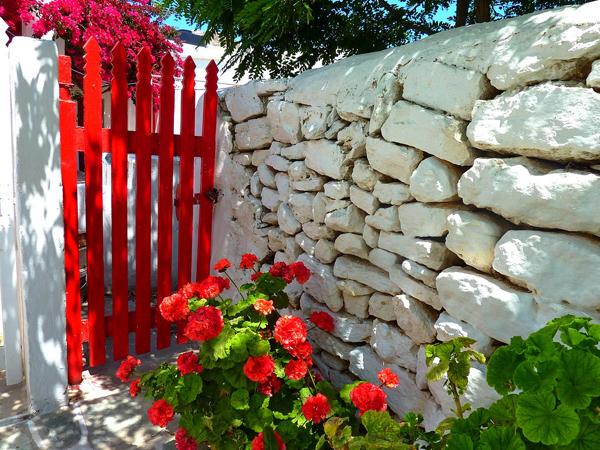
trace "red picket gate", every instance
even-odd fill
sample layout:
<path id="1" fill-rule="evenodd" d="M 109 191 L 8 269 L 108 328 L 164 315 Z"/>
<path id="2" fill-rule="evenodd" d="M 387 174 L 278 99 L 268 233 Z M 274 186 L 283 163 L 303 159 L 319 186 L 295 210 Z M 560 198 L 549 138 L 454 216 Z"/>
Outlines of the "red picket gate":
<path id="1" fill-rule="evenodd" d="M 106 363 L 106 337 L 112 337 L 114 361 L 124 359 L 129 353 L 128 335 L 135 331 L 135 353 L 142 354 L 150 351 L 151 329 L 157 328 L 157 349 L 170 347 L 172 325 L 162 318 L 151 301 L 151 156 L 158 156 L 158 239 L 157 296 L 159 303 L 172 292 L 172 275 L 173 157 L 180 157 L 179 227 L 177 287 L 191 281 L 192 261 L 193 205 L 200 204 L 196 279 L 203 279 L 209 272 L 213 203 L 205 194 L 214 188 L 214 171 L 217 103 L 217 67 L 213 60 L 207 67 L 203 115 L 202 137 L 195 136 L 195 64 L 190 56 L 184 62 L 180 136 L 174 134 L 174 59 L 168 53 L 162 61 L 159 118 L 159 133 L 151 132 L 152 106 L 151 55 L 146 47 L 138 55 L 136 98 L 136 131 L 127 131 L 127 89 L 125 48 L 118 43 L 113 50 L 113 79 L 111 85 L 111 125 L 109 129 L 102 129 L 102 82 L 100 74 L 100 48 L 93 37 L 85 45 L 86 74 L 83 80 L 83 127 L 76 126 L 76 103 L 71 100 L 71 58 L 61 55 L 59 69 L 61 154 L 64 197 L 65 263 L 67 290 L 67 342 L 69 383 L 76 384 L 82 380 L 82 343 L 89 340 L 90 367 Z M 101 153 L 111 153 L 112 211 L 112 314 L 105 315 L 104 287 L 102 178 Z M 85 182 L 88 306 L 88 320 L 81 320 L 77 198 L 77 152 L 85 154 Z M 127 154 L 134 154 L 136 161 L 135 278 L 136 290 L 135 311 L 128 311 L 127 218 Z M 194 194 L 194 157 L 201 157 L 201 194 Z M 180 323 L 177 332 L 177 343 L 186 342 Z"/>

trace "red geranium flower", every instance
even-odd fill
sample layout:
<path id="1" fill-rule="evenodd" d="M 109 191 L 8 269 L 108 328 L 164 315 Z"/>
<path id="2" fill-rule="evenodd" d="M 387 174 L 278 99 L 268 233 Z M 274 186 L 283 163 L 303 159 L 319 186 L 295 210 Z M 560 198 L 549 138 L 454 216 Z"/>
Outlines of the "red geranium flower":
<path id="1" fill-rule="evenodd" d="M 328 404 L 327 399 L 323 394 L 319 393 L 315 396 L 309 397 L 305 403 L 302 407 L 301 410 L 307 420 L 313 421 L 315 423 L 319 423 L 326 418 L 329 413 L 331 409 L 331 405 Z"/>
<path id="2" fill-rule="evenodd" d="M 132 381 L 130 387 L 130 394 L 132 397 L 136 397 L 138 394 L 140 390 L 139 383 L 140 383 L 140 379 L 139 378 L 137 379 Z"/>
<path id="3" fill-rule="evenodd" d="M 182 376 L 191 373 L 199 373 L 203 371 L 203 365 L 197 364 L 198 360 L 198 356 L 192 351 L 180 354 L 177 360 L 178 367 Z"/>
<path id="4" fill-rule="evenodd" d="M 383 412 L 387 409 L 386 398 L 387 397 L 385 393 L 381 388 L 370 383 L 361 383 L 350 392 L 350 398 L 354 405 L 360 410 L 359 417 L 361 417 L 366 411 L 371 410 L 379 412 Z"/>
<path id="5" fill-rule="evenodd" d="M 205 299 L 212 298 L 216 298 L 224 289 L 225 282 L 222 277 L 218 277 L 208 276 L 205 280 L 200 283 L 200 287 L 198 293 L 200 297 Z"/>
<path id="6" fill-rule="evenodd" d="M 168 321 L 173 322 L 187 318 L 190 313 L 188 299 L 183 295 L 179 293 L 176 293 L 164 298 L 159 307 L 162 316 Z"/>
<path id="7" fill-rule="evenodd" d="M 309 279 L 311 274 L 309 269 L 307 269 L 303 263 L 299 261 L 292 264 L 290 267 L 299 284 L 305 284 Z"/>
<path id="8" fill-rule="evenodd" d="M 186 299 L 190 299 L 194 297 L 201 297 L 200 293 L 201 287 L 202 286 L 198 283 L 188 283 L 182 287 L 179 293 L 185 297 Z"/>
<path id="9" fill-rule="evenodd" d="M 284 262 L 277 262 L 269 269 L 269 273 L 274 277 L 279 277 L 284 279 L 289 285 L 293 281 L 294 277 L 294 273 L 291 266 L 289 266 Z"/>
<path id="10" fill-rule="evenodd" d="M 325 312 L 321 311 L 322 312 L 315 312 L 310 315 L 310 321 L 317 326 L 325 331 L 329 332 L 333 331 L 334 327 L 334 322 L 332 316 Z"/>
<path id="11" fill-rule="evenodd" d="M 162 427 L 166 427 L 169 422 L 173 420 L 174 414 L 174 409 L 165 399 L 161 399 L 153 403 L 152 407 L 148 409 L 149 419 L 153 425 Z"/>
<path id="12" fill-rule="evenodd" d="M 202 306 L 204 307 L 199 307 L 197 311 L 189 316 L 187 325 L 185 326 L 184 333 L 185 336 L 192 340 L 203 342 L 218 336 L 224 327 L 224 323 L 221 311 L 211 306 Z"/>
<path id="13" fill-rule="evenodd" d="M 191 436 L 187 436 L 187 430 L 183 429 L 184 428 L 179 428 L 176 434 L 175 438 L 176 446 L 177 450 L 196 450 L 198 445 L 196 439 L 192 438 Z"/>
<path id="14" fill-rule="evenodd" d="M 135 367 L 141 365 L 141 361 L 138 359 L 136 360 L 133 356 L 128 356 L 127 359 L 122 362 L 116 374 L 119 379 L 124 382 L 130 381 L 130 376 Z"/>
<path id="15" fill-rule="evenodd" d="M 254 303 L 254 309 L 265 316 L 267 316 L 276 309 L 273 306 L 273 301 L 260 298 Z"/>
<path id="16" fill-rule="evenodd" d="M 315 382 L 317 383 L 323 380 L 319 372 L 315 371 L 312 371 L 311 373 L 313 377 Z"/>
<path id="17" fill-rule="evenodd" d="M 215 264 L 214 269 L 215 270 L 219 272 L 223 272 L 224 271 L 228 268 L 231 267 L 231 263 L 226 259 L 222 259 Z"/>
<path id="18" fill-rule="evenodd" d="M 285 348 L 289 350 L 290 348 L 298 345 L 306 341 L 306 327 L 303 321 L 297 317 L 289 315 L 285 315 L 277 320 L 274 330 L 274 334 L 275 340 L 281 344 Z"/>
<path id="19" fill-rule="evenodd" d="M 307 340 L 295 346 L 291 347 L 287 349 L 291 356 L 296 358 L 301 359 L 306 361 L 311 359 L 312 351 L 312 346 Z M 310 365 L 312 365 L 312 361 L 311 363 Z"/>
<path id="20" fill-rule="evenodd" d="M 281 382 L 273 372 L 270 376 L 267 382 L 260 385 L 256 392 L 262 393 L 270 397 L 279 392 L 281 386 Z"/>
<path id="21" fill-rule="evenodd" d="M 264 445 L 263 432 L 260 432 L 258 436 L 254 438 L 252 442 L 252 446 L 251 450 L 264 450 Z M 278 443 L 278 450 L 286 450 L 286 445 L 282 441 L 282 439 L 280 435 L 275 431 L 274 432 L 274 433 Z"/>
<path id="22" fill-rule="evenodd" d="M 251 269 L 254 267 L 254 263 L 258 262 L 258 258 L 254 255 L 249 253 L 245 253 L 242 257 L 240 265 L 240 268 L 245 269 Z"/>
<path id="23" fill-rule="evenodd" d="M 399 379 L 397 375 L 392 372 L 390 368 L 385 368 L 378 373 L 378 378 L 386 387 L 391 388 L 396 388 L 399 383 Z"/>
<path id="24" fill-rule="evenodd" d="M 307 365 L 305 361 L 301 360 L 292 360 L 285 366 L 285 372 L 288 377 L 292 380 L 298 380 L 303 378 L 307 373 Z"/>
<path id="25" fill-rule="evenodd" d="M 260 276 L 264 274 L 262 272 L 258 272 L 251 275 L 251 281 L 256 281 L 256 279 Z"/>
<path id="26" fill-rule="evenodd" d="M 265 355 L 258 357 L 254 357 L 250 356 L 244 366 L 243 371 L 250 380 L 258 382 L 262 384 L 268 382 L 274 371 L 275 363 L 270 355 Z"/>

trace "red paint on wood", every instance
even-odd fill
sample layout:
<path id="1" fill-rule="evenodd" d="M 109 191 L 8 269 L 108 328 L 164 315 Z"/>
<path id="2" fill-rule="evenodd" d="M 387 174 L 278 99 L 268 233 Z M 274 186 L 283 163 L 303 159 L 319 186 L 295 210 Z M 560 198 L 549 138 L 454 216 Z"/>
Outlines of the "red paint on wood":
<path id="1" fill-rule="evenodd" d="M 86 62 L 85 66 L 86 74 L 84 78 L 84 125 L 86 129 L 86 144 L 85 148 L 86 168 L 86 213 L 87 257 L 88 305 L 90 329 L 90 363 L 92 367 L 105 363 L 105 334 L 103 238 L 101 141 L 102 121 L 102 86 L 100 74 L 100 47 L 93 36 L 84 46 Z"/>
<path id="2" fill-rule="evenodd" d="M 174 61 L 171 55 L 167 54 L 162 61 L 159 118 L 159 134 L 160 142 L 158 172 L 158 233 L 157 248 L 159 257 L 157 271 L 158 282 L 157 289 L 157 297 L 159 306 L 164 298 L 172 294 L 172 244 L 173 188 L 174 122 Z M 159 316 L 157 331 L 157 348 L 162 349 L 170 346 L 171 323 Z"/>
<path id="3" fill-rule="evenodd" d="M 71 100 L 71 57 L 60 55 L 59 60 L 59 75 L 60 97 L 59 106 L 61 146 L 61 169 L 63 188 L 63 196 L 65 260 L 66 294 L 67 346 L 68 378 L 69 384 L 76 384 L 82 381 L 82 341 L 78 238 L 77 180 L 77 166 L 74 134 L 76 126 L 76 103 Z"/>
<path id="4" fill-rule="evenodd" d="M 206 193 L 214 188 L 214 173 L 216 141 L 216 124 L 218 99 L 217 92 L 218 68 L 214 61 L 210 61 L 206 69 L 206 90 L 204 96 L 203 123 L 202 132 L 203 139 L 202 156 L 200 213 L 198 242 L 197 269 L 196 280 L 200 281 L 208 276 L 210 268 L 212 221 L 214 203 L 206 197 Z"/>
<path id="5" fill-rule="evenodd" d="M 136 354 L 142 354 L 150 351 L 151 319 L 151 187 L 151 154 L 149 150 L 151 143 L 152 92 L 151 83 L 151 57 L 149 49 L 145 46 L 138 55 L 138 81 L 136 89 L 136 238 Z"/>
<path id="6" fill-rule="evenodd" d="M 113 357 L 115 361 L 125 359 L 129 353 L 128 336 L 128 283 L 127 240 L 127 145 L 128 138 L 127 127 L 127 112 L 128 108 L 126 55 L 124 46 L 119 42 L 112 51 L 113 61 L 111 93 L 111 117 L 110 144 L 112 156 L 111 162 L 112 206 L 112 276 L 113 312 L 112 316 L 113 334 Z"/>

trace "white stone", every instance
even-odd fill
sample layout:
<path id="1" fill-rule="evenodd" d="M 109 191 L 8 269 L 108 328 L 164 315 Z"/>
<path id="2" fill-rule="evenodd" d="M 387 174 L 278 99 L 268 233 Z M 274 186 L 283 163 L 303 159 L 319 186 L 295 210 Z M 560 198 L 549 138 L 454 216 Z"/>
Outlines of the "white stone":
<path id="1" fill-rule="evenodd" d="M 368 311 L 370 315 L 386 321 L 395 321 L 395 316 L 393 304 L 393 296 L 382 294 L 376 291 L 371 297 L 369 301 L 369 309 Z"/>
<path id="2" fill-rule="evenodd" d="M 234 154 L 233 159 L 234 162 L 241 165 L 246 166 L 247 166 L 251 165 L 252 161 L 252 157 L 251 153 L 236 153 L 238 154 Z"/>
<path id="3" fill-rule="evenodd" d="M 352 180 L 362 189 L 368 191 L 372 191 L 375 187 L 376 183 L 382 179 L 383 175 L 377 172 L 371 167 L 366 159 L 362 158 L 355 161 L 352 173 Z"/>
<path id="4" fill-rule="evenodd" d="M 448 234 L 448 226 L 447 217 L 458 210 L 467 208 L 462 204 L 453 203 L 433 205 L 416 202 L 401 205 L 398 209 L 399 218 L 401 225 L 402 233 L 407 236 L 414 237 L 439 237 Z"/>
<path id="5" fill-rule="evenodd" d="M 313 140 L 307 141 L 305 148 L 305 162 L 307 166 L 322 175 L 338 180 L 347 179 L 350 175 L 352 168 L 352 160 L 347 158 L 340 146 L 331 141 L 323 140 Z"/>
<path id="6" fill-rule="evenodd" d="M 379 357 L 385 361 L 407 369 L 413 372 L 417 372 L 417 355 L 419 347 L 405 334 L 395 326 L 375 320 L 372 336 L 370 343 L 373 350 L 377 353 Z"/>
<path id="7" fill-rule="evenodd" d="M 370 247 L 365 243 L 362 235 L 350 233 L 345 233 L 339 235 L 336 239 L 334 245 L 335 250 L 341 253 L 353 255 L 363 259 L 368 259 Z"/>
<path id="8" fill-rule="evenodd" d="M 315 367 L 320 374 L 324 380 L 329 381 L 330 379 L 330 370 L 328 366 L 324 363 L 320 355 L 321 354 L 317 355 L 313 355 L 313 362 Z"/>
<path id="9" fill-rule="evenodd" d="M 263 185 L 260 181 L 259 175 L 256 171 L 252 176 L 250 182 L 250 191 L 253 196 L 257 197 L 261 197 L 262 190 L 264 186 Z"/>
<path id="10" fill-rule="evenodd" d="M 288 265 L 292 263 L 293 262 L 288 255 L 288 254 L 282 251 L 279 251 L 275 253 L 274 259 L 274 263 L 283 262 Z"/>
<path id="11" fill-rule="evenodd" d="M 379 248 L 375 248 L 369 252 L 368 260 L 373 264 L 378 267 L 387 272 L 389 272 L 390 268 L 395 265 L 400 263 L 403 258 L 398 255 Z"/>
<path id="12" fill-rule="evenodd" d="M 591 88 L 596 88 L 596 89 L 600 88 L 600 60 L 597 60 L 592 63 L 592 69 L 586 80 L 586 85 Z"/>
<path id="13" fill-rule="evenodd" d="M 294 103 L 282 101 L 270 101 L 267 107 L 267 119 L 270 126 L 272 135 L 275 140 L 285 143 L 294 144 L 298 143 L 301 139 L 300 116 L 298 106 Z"/>
<path id="14" fill-rule="evenodd" d="M 369 317 L 369 313 L 368 311 L 369 307 L 370 295 L 352 295 L 344 291 L 342 293 L 344 301 L 344 308 L 347 312 L 356 316 L 360 318 L 365 319 Z"/>
<path id="15" fill-rule="evenodd" d="M 304 161 L 295 161 L 289 166 L 288 173 L 290 177 L 290 180 L 295 181 L 300 181 L 307 180 L 313 177 L 317 177 L 317 173 L 307 167 Z"/>
<path id="16" fill-rule="evenodd" d="M 284 291 L 288 296 L 290 303 L 290 308 L 294 310 L 299 308 L 300 300 L 302 294 L 304 293 L 302 285 L 295 280 L 291 282 L 293 283 L 288 284 L 284 290 Z"/>
<path id="17" fill-rule="evenodd" d="M 343 119 L 350 121 L 356 121 L 362 118 L 370 118 L 374 101 L 375 94 L 373 86 L 349 86 L 343 85 L 338 93 L 337 98 L 336 110 Z"/>
<path id="18" fill-rule="evenodd" d="M 350 200 L 358 207 L 364 211 L 368 214 L 373 214 L 379 207 L 379 201 L 377 197 L 370 193 L 362 190 L 355 186 L 350 187 Z"/>
<path id="19" fill-rule="evenodd" d="M 262 163 L 264 164 L 259 165 L 257 169 L 258 176 L 260 181 L 263 185 L 268 187 L 272 189 L 276 189 L 277 187 L 275 176 L 275 172 L 269 168 L 266 164 Z"/>
<path id="20" fill-rule="evenodd" d="M 259 80 L 254 82 L 256 93 L 260 96 L 268 96 L 280 92 L 285 92 L 288 88 L 288 79 L 269 79 L 265 80 Z"/>
<path id="21" fill-rule="evenodd" d="M 290 160 L 305 160 L 305 150 L 306 142 L 301 142 L 294 145 L 287 147 L 282 148 L 280 154 L 284 157 Z"/>
<path id="22" fill-rule="evenodd" d="M 465 133 L 468 122 L 429 110 L 417 105 L 401 100 L 393 106 L 388 119 L 382 127 L 382 135 L 386 140 L 414 147 L 457 165 L 471 165 L 480 152 L 470 146 Z M 406 182 L 409 180 L 400 180 Z"/>
<path id="23" fill-rule="evenodd" d="M 436 290 L 420 282 L 415 280 L 406 274 L 400 265 L 397 265 L 389 268 L 390 279 L 406 294 L 419 300 L 427 304 L 437 310 L 442 310 L 442 305 Z"/>
<path id="24" fill-rule="evenodd" d="M 265 116 L 257 119 L 253 119 L 247 122 L 242 123 L 235 126 L 235 141 L 238 149 L 243 150 L 261 149 L 269 146 L 273 140 L 270 127 Z"/>
<path id="25" fill-rule="evenodd" d="M 377 197 L 380 202 L 384 204 L 396 205 L 398 206 L 413 199 L 413 197 L 408 186 L 402 183 L 397 182 L 389 183 L 383 183 L 378 180 L 373 191 L 373 195 Z"/>
<path id="26" fill-rule="evenodd" d="M 426 363 L 426 349 L 427 345 L 420 345 L 417 354 L 416 377 L 416 383 L 419 389 L 428 389 L 427 381 L 425 376 L 429 369 Z"/>
<path id="27" fill-rule="evenodd" d="M 278 223 L 277 214 L 273 212 L 268 212 L 270 213 L 265 214 L 262 219 L 264 223 L 265 223 L 273 225 L 278 225 Z"/>
<path id="28" fill-rule="evenodd" d="M 283 232 L 278 228 L 274 228 L 268 231 L 269 248 L 275 252 L 282 250 L 284 250 L 287 243 L 286 239 L 290 236 Z"/>
<path id="29" fill-rule="evenodd" d="M 495 258 L 493 264 L 495 270 L 507 276 L 515 283 L 525 287 L 549 301 L 557 303 L 567 302 L 577 308 L 592 310 L 598 310 L 600 306 L 600 241 L 589 238 L 562 233 L 522 230 L 508 231 L 495 246 Z"/>
<path id="30" fill-rule="evenodd" d="M 380 133 L 382 125 L 384 124 L 388 117 L 392 107 L 402 96 L 402 88 L 395 73 L 385 73 L 378 82 L 375 94 L 376 96 L 369 126 L 369 134 L 372 135 Z"/>
<path id="31" fill-rule="evenodd" d="M 315 250 L 314 255 L 320 262 L 324 264 L 328 264 L 333 263 L 340 253 L 339 251 L 335 249 L 334 242 L 324 239 L 319 239 L 315 246 Z"/>
<path id="32" fill-rule="evenodd" d="M 327 196 L 333 199 L 344 199 L 350 197 L 350 183 L 347 181 L 332 181 L 324 184 L 324 191 Z"/>
<path id="33" fill-rule="evenodd" d="M 365 222 L 364 218 L 366 214 L 353 205 L 351 205 L 346 208 L 337 210 L 326 214 L 325 219 L 325 224 L 331 229 L 336 231 L 352 233 L 360 233 L 363 231 Z"/>
<path id="34" fill-rule="evenodd" d="M 484 272 L 491 273 L 494 256 L 494 247 L 498 241 L 511 226 L 507 221 L 490 213 L 480 212 L 458 211 L 448 216 L 448 227 L 449 231 L 446 241 L 446 246 L 469 265 Z"/>
<path id="35" fill-rule="evenodd" d="M 450 266 L 457 260 L 456 256 L 446 248 L 444 244 L 439 242 L 409 237 L 396 233 L 392 233 L 381 231 L 379 241 L 379 247 L 407 258 L 420 263 L 434 270 L 440 270 Z"/>
<path id="36" fill-rule="evenodd" d="M 298 245 L 302 248 L 302 250 L 310 256 L 315 256 L 315 252 L 316 242 L 308 237 L 305 233 L 301 232 L 295 235 L 295 240 Z"/>
<path id="37" fill-rule="evenodd" d="M 278 172 L 275 177 L 276 186 L 280 196 L 280 200 L 284 203 L 288 203 L 291 195 L 293 191 L 291 187 L 289 177 L 286 173 L 282 172 Z"/>
<path id="38" fill-rule="evenodd" d="M 524 223 L 543 228 L 557 228 L 569 231 L 582 231 L 600 236 L 600 216 L 597 209 L 600 199 L 600 175 L 575 171 L 557 170 L 551 165 L 542 163 L 522 157 L 505 159 L 478 159 L 472 168 L 464 174 L 459 182 L 459 194 L 467 204 L 474 204 L 479 207 L 488 208 L 516 224 Z"/>
<path id="39" fill-rule="evenodd" d="M 319 263 L 316 259 L 304 254 L 297 259 L 302 262 L 311 273 L 309 280 L 304 285 L 304 291 L 318 301 L 326 304 L 331 311 L 336 312 L 342 309 L 344 304 L 340 291 L 336 284 L 337 280 L 332 271 L 330 266 Z"/>
<path id="40" fill-rule="evenodd" d="M 330 370 L 330 379 L 331 385 L 334 390 L 339 391 L 345 386 L 351 384 L 355 382 L 356 378 L 347 372 L 341 372 L 334 370 Z"/>
<path id="41" fill-rule="evenodd" d="M 291 184 L 292 188 L 298 191 L 306 191 L 311 192 L 322 191 L 327 179 L 323 177 L 316 177 L 305 180 L 299 181 L 292 181 Z"/>
<path id="42" fill-rule="evenodd" d="M 349 157 L 354 159 L 366 156 L 366 147 L 367 122 L 354 122 L 349 126 L 340 131 L 337 136 L 337 143 L 341 146 L 343 151 L 348 154 Z"/>
<path id="43" fill-rule="evenodd" d="M 324 193 L 320 192 L 315 195 L 313 203 L 313 220 L 317 223 L 324 223 L 325 217 L 327 213 L 327 207 L 330 201 L 330 200 Z"/>
<path id="44" fill-rule="evenodd" d="M 405 294 L 394 296 L 393 305 L 398 325 L 417 345 L 427 343 L 431 343 L 435 341 L 436 333 L 434 326 L 439 314 L 431 307 Z"/>
<path id="45" fill-rule="evenodd" d="M 297 220 L 301 223 L 307 223 L 313 219 L 313 204 L 315 196 L 314 194 L 306 193 L 292 193 L 289 197 L 289 204 Z"/>
<path id="46" fill-rule="evenodd" d="M 363 232 L 363 237 L 367 245 L 372 248 L 376 248 L 378 245 L 379 234 L 379 230 L 367 224 L 366 223 Z"/>
<path id="47" fill-rule="evenodd" d="M 274 212 L 277 212 L 281 202 L 280 196 L 278 191 L 266 187 L 262 189 L 261 195 L 261 199 L 264 206 Z"/>
<path id="48" fill-rule="evenodd" d="M 338 281 L 338 286 L 343 292 L 353 296 L 361 296 L 365 295 L 370 296 L 375 290 L 368 286 L 353 280 L 346 279 Z"/>
<path id="49" fill-rule="evenodd" d="M 367 158 L 371 166 L 380 173 L 384 174 L 408 184 L 412 173 L 424 157 L 422 151 L 417 149 L 399 145 L 380 139 L 369 137 L 366 143 Z"/>
<path id="50" fill-rule="evenodd" d="M 270 146 L 269 149 L 269 153 L 272 155 L 281 155 L 282 150 L 288 147 L 290 145 L 289 144 L 276 141 L 273 141 Z"/>
<path id="51" fill-rule="evenodd" d="M 302 224 L 298 221 L 293 213 L 292 209 L 285 203 L 280 205 L 277 212 L 278 216 L 278 222 L 281 230 L 290 235 L 294 235 L 299 232 L 302 228 Z M 263 200 L 264 198 L 264 189 L 263 191 Z"/>
<path id="52" fill-rule="evenodd" d="M 264 163 L 265 161 L 271 153 L 270 154 L 270 149 L 264 149 L 260 150 L 255 150 L 252 154 L 252 159 L 251 161 L 252 165 L 257 167 Z"/>
<path id="53" fill-rule="evenodd" d="M 294 263 L 304 252 L 300 245 L 296 242 L 295 237 L 290 236 L 286 240 L 286 245 L 283 251 L 287 255 L 288 259 L 288 264 Z"/>
<path id="54" fill-rule="evenodd" d="M 475 71 L 451 66 L 437 62 L 421 61 L 408 65 L 402 69 L 403 87 L 402 97 L 406 100 L 431 108 L 444 111 L 465 120 L 471 120 L 471 112 L 476 101 L 482 99 L 492 98 L 496 91 L 491 85 L 485 74 Z"/>
<path id="55" fill-rule="evenodd" d="M 600 159 L 600 94 L 584 87 L 564 86 L 557 83 L 548 83 L 525 88 L 517 92 L 507 92 L 491 100 L 478 102 L 473 112 L 473 119 L 466 131 L 472 145 L 481 149 L 559 161 L 596 161 Z"/>
<path id="56" fill-rule="evenodd" d="M 287 172 L 291 164 L 289 160 L 280 155 L 271 155 L 265 160 L 265 164 L 270 167 L 276 171 L 283 172 Z"/>
<path id="57" fill-rule="evenodd" d="M 344 360 L 350 360 L 350 353 L 355 349 L 355 345 L 344 342 L 340 339 L 324 331 L 317 327 L 316 327 L 307 332 L 311 342 L 318 342 L 319 347 L 328 352 Z"/>
<path id="58" fill-rule="evenodd" d="M 330 354 L 329 352 L 323 351 L 320 355 L 324 363 L 329 367 L 333 369 L 338 371 L 342 371 L 346 370 L 349 366 L 349 362 L 338 357 L 338 356 Z"/>
<path id="59" fill-rule="evenodd" d="M 436 401 L 432 396 L 428 401 L 425 407 L 423 414 L 423 420 L 422 425 L 426 432 L 435 431 L 440 423 L 441 422 L 448 417 L 444 413 L 440 405 Z"/>
<path id="60" fill-rule="evenodd" d="M 340 131 L 344 129 L 344 128 L 348 126 L 348 122 L 344 120 L 337 120 L 332 123 L 332 124 L 328 129 L 325 134 L 325 138 L 328 139 L 333 140 L 337 140 L 337 137 Z"/>
<path id="61" fill-rule="evenodd" d="M 468 337 L 477 341 L 476 343 L 472 344 L 470 348 L 481 353 L 488 358 L 490 357 L 494 350 L 493 341 L 486 335 L 469 324 L 453 317 L 442 311 L 435 325 L 437 332 L 437 339 L 440 341 L 445 342 L 458 337 Z"/>
<path id="62" fill-rule="evenodd" d="M 405 259 L 401 264 L 402 268 L 406 274 L 424 283 L 428 286 L 434 288 L 436 287 L 436 278 L 439 273 L 409 259 Z"/>
<path id="63" fill-rule="evenodd" d="M 410 178 L 410 192 L 415 199 L 422 202 L 447 202 L 459 200 L 457 184 L 464 170 L 448 162 L 435 157 L 430 157 L 423 160 L 415 170 Z"/>
<path id="64" fill-rule="evenodd" d="M 334 273 L 337 277 L 350 279 L 366 285 L 378 291 L 397 295 L 400 291 L 396 285 L 391 281 L 386 273 L 380 269 L 368 263 L 357 258 L 344 256 L 338 257 L 334 265 Z"/>
<path id="65" fill-rule="evenodd" d="M 351 202 L 348 200 L 332 200 L 328 198 L 327 197 L 326 208 L 326 213 L 332 212 L 340 209 L 344 209 L 350 206 Z"/>
<path id="66" fill-rule="evenodd" d="M 314 222 L 310 222 L 303 224 L 302 229 L 311 239 L 317 241 L 320 239 L 330 239 L 330 240 L 335 238 L 335 232 L 325 225 L 320 224 Z"/>
<path id="67" fill-rule="evenodd" d="M 239 123 L 255 117 L 261 116 L 266 114 L 266 107 L 262 99 L 259 98 L 254 83 L 248 83 L 248 84 L 227 89 L 225 96 L 225 101 L 228 109 L 234 121 Z"/>
<path id="68" fill-rule="evenodd" d="M 366 224 L 376 229 L 388 232 L 399 232 L 401 229 L 398 213 L 398 205 L 385 208 L 380 208 L 372 215 L 367 216 L 365 219 Z"/>
<path id="69" fill-rule="evenodd" d="M 379 385 L 377 374 L 386 367 L 399 377 L 399 386 L 392 389 L 382 387 L 388 396 L 386 400 L 390 410 L 403 417 L 409 412 L 413 412 L 417 414 L 423 413 L 426 403 L 430 397 L 428 393 L 419 389 L 416 385 L 414 375 L 394 364 L 385 363 L 375 354 L 371 348 L 367 346 L 363 346 L 355 349 L 350 354 L 350 371 L 363 380 Z"/>
<path id="70" fill-rule="evenodd" d="M 325 133 L 328 128 L 328 119 L 333 109 L 329 106 L 325 107 L 321 106 L 318 107 L 314 106 L 312 107 L 301 107 L 300 109 L 301 129 L 303 134 L 306 139 L 320 139 L 325 137 Z"/>

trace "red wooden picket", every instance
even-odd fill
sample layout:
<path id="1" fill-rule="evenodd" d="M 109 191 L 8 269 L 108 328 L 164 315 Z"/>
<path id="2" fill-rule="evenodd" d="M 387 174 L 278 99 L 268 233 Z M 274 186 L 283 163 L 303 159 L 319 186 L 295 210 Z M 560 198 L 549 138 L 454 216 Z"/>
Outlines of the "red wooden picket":
<path id="1" fill-rule="evenodd" d="M 90 332 L 90 367 L 104 364 L 106 359 L 105 348 L 104 273 L 103 248 L 102 172 L 101 157 L 102 105 L 102 84 L 100 74 L 100 47 L 93 36 L 84 46 L 85 56 L 84 96 L 84 126 L 86 130 L 85 164 L 86 168 L 86 220 L 87 254 L 88 309 Z"/>
<path id="2" fill-rule="evenodd" d="M 198 236 L 197 269 L 196 280 L 200 281 L 208 276 L 210 268 L 210 259 L 213 211 L 214 203 L 206 197 L 206 194 L 214 188 L 214 177 L 216 129 L 216 116 L 218 99 L 217 92 L 218 68 L 214 61 L 210 61 L 206 69 L 206 90 L 204 96 L 203 123 L 202 132 L 203 139 L 202 154 L 201 184 L 200 213 Z"/>
<path id="3" fill-rule="evenodd" d="M 178 243 L 178 289 L 191 281 L 192 248 L 191 244 L 193 233 L 193 180 L 194 158 L 195 112 L 195 70 L 196 66 L 192 58 L 188 57 L 184 62 L 183 79 L 183 87 L 181 97 L 181 124 L 180 128 L 181 148 L 179 177 L 181 189 L 179 203 L 180 207 Z M 183 343 L 187 341 L 183 334 L 184 322 L 178 323 L 177 343 Z"/>
<path id="4" fill-rule="evenodd" d="M 136 354 L 142 354 L 150 351 L 151 321 L 151 155 L 148 150 L 151 146 L 152 89 L 151 84 L 151 55 L 148 48 L 144 47 L 138 55 L 138 81 L 136 89 L 136 196 Z"/>
<path id="5" fill-rule="evenodd" d="M 76 102 L 71 100 L 71 58 L 66 56 L 59 56 L 59 72 L 60 94 L 59 106 L 61 143 L 61 167 L 63 187 L 64 226 L 65 234 L 65 259 L 66 293 L 67 339 L 68 379 L 70 384 L 80 383 L 82 374 L 82 351 L 81 314 L 78 236 L 77 185 L 77 171 L 75 142 L 72 138 L 76 128 Z"/>
<path id="6" fill-rule="evenodd" d="M 120 360 L 126 358 L 129 352 L 128 337 L 128 275 L 127 252 L 127 150 L 126 146 L 128 134 L 127 126 L 128 122 L 127 117 L 128 100 L 127 89 L 126 55 L 124 46 L 119 42 L 112 51 L 113 61 L 111 95 L 111 137 L 110 142 L 112 157 L 111 161 L 112 205 L 112 278 L 113 309 L 112 314 L 113 324 L 113 354 L 114 360 Z"/>

